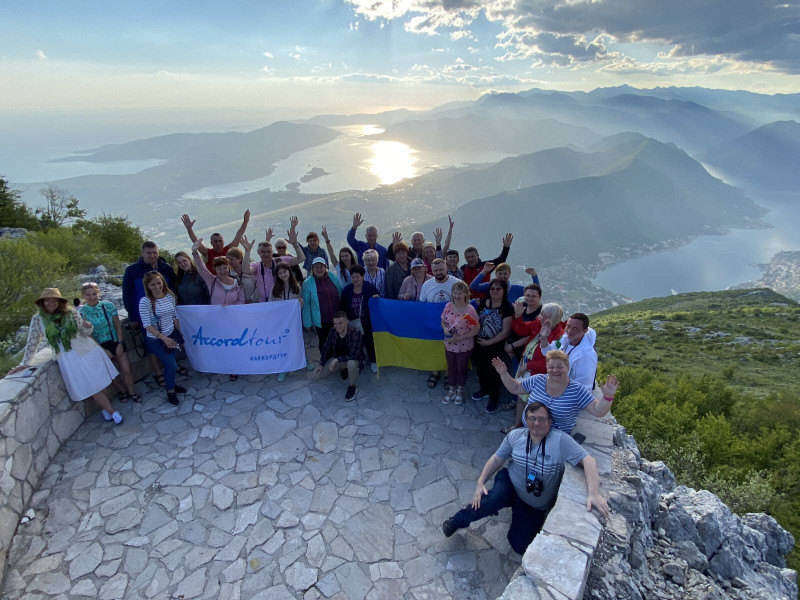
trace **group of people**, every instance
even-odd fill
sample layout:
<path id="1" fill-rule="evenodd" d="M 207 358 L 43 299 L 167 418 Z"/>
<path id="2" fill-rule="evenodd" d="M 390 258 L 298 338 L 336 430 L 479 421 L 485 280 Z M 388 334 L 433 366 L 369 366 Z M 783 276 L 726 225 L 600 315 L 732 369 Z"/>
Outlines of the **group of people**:
<path id="1" fill-rule="evenodd" d="M 347 383 L 345 401 L 356 399 L 358 377 L 367 363 L 377 372 L 369 309 L 369 298 L 440 303 L 447 372 L 442 404 L 463 404 L 471 360 L 480 386 L 471 399 L 486 402 L 485 412 L 497 410 L 503 385 L 517 399 L 504 407 L 515 412 L 515 421 L 502 428 L 506 438 L 482 470 L 472 503 L 442 524 L 446 536 L 508 505 L 514 513 L 508 539 L 515 550 L 522 553 L 541 526 L 558 486 L 556 482 L 565 462 L 584 465 L 589 489 L 588 507 L 607 515 L 608 508 L 598 491 L 596 461 L 569 436 L 582 409 L 601 417 L 609 411 L 618 383 L 613 375 L 594 394 L 597 364 L 596 335 L 586 315 L 578 312 L 565 319 L 562 307 L 555 303 L 542 304 L 543 293 L 534 267 L 525 269 L 533 280 L 527 285 L 511 284 L 512 269 L 506 261 L 514 236 L 504 235 L 499 256 L 483 262 L 474 246 L 466 248 L 462 265 L 458 251 L 450 247 L 454 223 L 451 219 L 443 245 L 441 228 L 436 230 L 432 242 L 416 231 L 407 244 L 397 232 L 388 248 L 380 244 L 376 226 L 366 226 L 365 239 L 357 239 L 363 216 L 356 212 L 346 237 L 348 245 L 335 251 L 325 226 L 321 228 L 324 249 L 316 232 L 308 233 L 302 246 L 297 230 L 298 219 L 292 216 L 286 238 L 276 238 L 271 228 L 258 244 L 246 236 L 249 211 L 229 245 L 220 233 L 211 234 L 209 247 L 194 233 L 194 221 L 186 214 L 181 218 L 192 244 L 191 251 L 175 254 L 177 271 L 160 256 L 156 242 L 144 241 L 140 258 L 126 269 L 123 279 L 123 300 L 131 327 L 138 328 L 158 383 L 165 388 L 168 401 L 176 406 L 185 389 L 176 383 L 176 376 L 189 374 L 177 361 L 183 342 L 177 305 L 224 305 L 299 300 L 303 326 L 316 333 L 320 354 L 319 364 L 308 367 L 318 379 L 338 372 Z M 92 396 L 101 407 L 104 418 L 122 423 L 103 390 L 114 381 L 122 402 L 142 400 L 134 390 L 119 317 L 113 303 L 101 300 L 99 285 L 89 282 L 82 286 L 83 303 L 74 309 L 55 287 L 44 290 L 38 299 L 22 364 L 11 372 L 25 368 L 45 339 L 53 349 L 71 398 L 76 402 Z M 432 389 L 438 385 L 440 373 L 432 371 L 426 384 Z M 496 480 L 490 493 L 484 485 L 493 474 Z M 509 457 L 512 461 L 507 469 L 500 469 Z"/>

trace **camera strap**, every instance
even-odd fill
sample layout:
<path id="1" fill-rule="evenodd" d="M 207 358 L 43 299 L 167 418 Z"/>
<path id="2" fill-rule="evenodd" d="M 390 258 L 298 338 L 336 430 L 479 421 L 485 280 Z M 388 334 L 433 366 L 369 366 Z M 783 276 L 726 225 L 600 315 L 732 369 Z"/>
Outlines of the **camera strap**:
<path id="1" fill-rule="evenodd" d="M 544 467 L 546 443 L 546 435 L 540 442 L 536 450 L 534 464 L 534 475 L 538 460 L 539 449 L 541 449 L 542 458 L 540 471 L 542 480 L 544 483 Z M 529 432 L 527 433 L 526 448 L 526 480 L 530 473 L 529 468 L 529 456 L 533 443 Z"/>

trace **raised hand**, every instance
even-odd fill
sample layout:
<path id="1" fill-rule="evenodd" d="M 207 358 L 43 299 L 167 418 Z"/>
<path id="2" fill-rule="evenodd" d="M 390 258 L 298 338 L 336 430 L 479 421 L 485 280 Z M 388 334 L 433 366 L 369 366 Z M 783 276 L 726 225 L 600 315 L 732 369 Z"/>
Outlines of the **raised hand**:
<path id="1" fill-rule="evenodd" d="M 542 319 L 540 333 L 540 340 L 547 340 L 552 330 L 551 324 L 548 320 Z"/>
<path id="2" fill-rule="evenodd" d="M 269 242 L 274 236 L 273 230 L 271 227 L 266 230 L 266 241 Z"/>
<path id="3" fill-rule="evenodd" d="M 183 224 L 187 230 L 191 230 L 196 221 L 197 220 L 191 220 L 190 216 L 187 214 L 183 214 L 181 218 L 181 220 Z"/>
<path id="4" fill-rule="evenodd" d="M 533 267 L 527 267 L 525 270 L 526 273 L 532 277 L 537 275 L 536 269 Z"/>
<path id="5" fill-rule="evenodd" d="M 247 253 L 251 252 L 252 249 L 255 244 L 255 240 L 248 240 L 247 236 L 242 236 L 242 238 L 241 243 Z"/>
<path id="6" fill-rule="evenodd" d="M 392 244 L 398 244 L 401 240 L 402 242 L 402 235 L 399 231 L 395 231 L 392 235 Z"/>
<path id="7" fill-rule="evenodd" d="M 244 223 L 248 223 L 250 218 L 250 209 L 247 209 L 244 214 L 243 217 L 243 221 Z"/>
<path id="8" fill-rule="evenodd" d="M 490 262 L 486 262 L 483 267 L 483 271 L 484 275 L 487 275 L 493 271 L 495 267 L 494 263 Z"/>
<path id="9" fill-rule="evenodd" d="M 509 232 L 503 238 L 503 246 L 507 248 L 511 246 L 513 239 L 513 234 Z"/>
<path id="10" fill-rule="evenodd" d="M 448 217 L 449 225 L 449 229 L 451 232 L 454 226 L 454 222 L 450 216 L 449 214 Z"/>
<path id="11" fill-rule="evenodd" d="M 355 213 L 353 217 L 352 228 L 353 230 L 357 230 L 360 225 L 364 223 L 361 213 Z"/>
<path id="12" fill-rule="evenodd" d="M 524 303 L 520 302 L 515 302 L 513 305 L 515 313 L 515 318 L 521 318 L 524 313 L 525 309 Z"/>
<path id="13" fill-rule="evenodd" d="M 193 243 L 192 248 L 191 247 L 192 251 L 193 252 L 197 251 L 202 244 L 203 240 L 203 238 L 198 238 L 196 242 Z"/>
<path id="14" fill-rule="evenodd" d="M 328 236 L 327 229 L 325 225 L 323 225 L 321 229 L 321 231 L 323 239 L 326 243 L 330 241 Z"/>
<path id="15" fill-rule="evenodd" d="M 294 228 L 294 224 L 293 224 L 291 229 L 287 231 L 287 238 L 289 242 L 292 246 L 296 246 L 298 242 L 298 236 L 297 232 Z"/>
<path id="16" fill-rule="evenodd" d="M 605 384 L 600 387 L 604 397 L 609 398 L 613 398 L 619 386 L 619 383 L 617 379 L 614 375 L 610 375 L 606 380 Z"/>
<path id="17" fill-rule="evenodd" d="M 501 359 L 495 356 L 491 362 L 496 371 L 500 375 L 506 374 L 508 371 L 506 363 Z"/>
<path id="18" fill-rule="evenodd" d="M 290 230 L 292 231 L 296 231 L 297 226 L 299 222 L 299 220 L 297 216 L 292 216 L 290 219 Z"/>
<path id="19" fill-rule="evenodd" d="M 441 227 L 437 227 L 433 233 L 435 241 L 437 246 L 440 246 L 443 234 Z"/>

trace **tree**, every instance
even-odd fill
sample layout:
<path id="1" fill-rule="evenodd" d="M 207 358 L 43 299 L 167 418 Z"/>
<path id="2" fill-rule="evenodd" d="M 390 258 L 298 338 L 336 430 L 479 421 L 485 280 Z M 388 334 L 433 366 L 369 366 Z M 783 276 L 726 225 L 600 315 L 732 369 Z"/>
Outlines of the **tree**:
<path id="1" fill-rule="evenodd" d="M 80 219 L 73 225 L 73 229 L 82 232 L 86 237 L 100 242 L 104 251 L 115 255 L 118 259 L 128 262 L 135 261 L 140 254 L 142 243 L 145 239 L 140 229 L 132 224 L 126 217 L 108 215 L 104 213 L 90 220 Z"/>
<path id="2" fill-rule="evenodd" d="M 77 219 L 81 219 L 86 215 L 86 211 L 79 208 L 78 199 L 73 196 L 65 189 L 48 183 L 45 187 L 39 190 L 40 195 L 44 198 L 46 202 L 45 206 L 36 209 L 36 215 L 38 216 L 41 227 L 46 230 L 63 226 L 66 222 Z"/>
<path id="3" fill-rule="evenodd" d="M 19 192 L 9 187 L 8 182 L 3 176 L 0 176 L 0 226 L 5 227 L 32 229 L 38 228 L 38 222 L 36 217 L 33 212 L 25 203 L 20 200 Z"/>

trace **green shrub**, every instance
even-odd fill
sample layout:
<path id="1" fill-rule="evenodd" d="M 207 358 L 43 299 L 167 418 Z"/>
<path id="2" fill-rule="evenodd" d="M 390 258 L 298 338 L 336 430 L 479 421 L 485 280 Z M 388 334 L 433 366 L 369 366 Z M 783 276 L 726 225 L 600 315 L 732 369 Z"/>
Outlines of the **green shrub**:
<path id="1" fill-rule="evenodd" d="M 132 224 L 126 217 L 114 216 L 104 214 L 89 220 L 80 220 L 74 225 L 73 229 L 94 240 L 98 241 L 103 251 L 113 255 L 122 262 L 129 263 L 135 261 L 140 254 L 144 237 L 140 229 Z"/>
<path id="2" fill-rule="evenodd" d="M 55 228 L 30 235 L 31 242 L 47 253 L 60 255 L 66 262 L 66 268 L 75 274 L 82 273 L 98 265 L 113 262 L 118 262 L 115 257 L 104 251 L 100 240 L 89 237 L 71 228 Z"/>
<path id="3" fill-rule="evenodd" d="M 4 336 L 13 333 L 20 325 L 28 322 L 35 308 L 32 303 L 44 287 L 54 286 L 66 272 L 67 260 L 62 254 L 39 246 L 29 237 L 13 240 L 0 240 L 0 305 L 3 309 L 0 313 L 0 335 Z"/>

